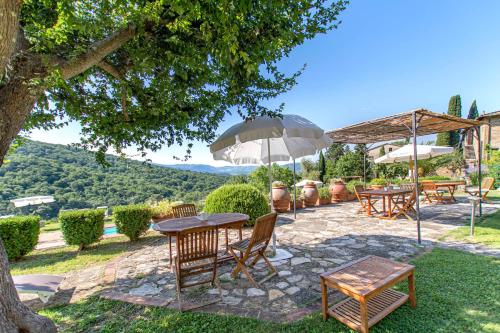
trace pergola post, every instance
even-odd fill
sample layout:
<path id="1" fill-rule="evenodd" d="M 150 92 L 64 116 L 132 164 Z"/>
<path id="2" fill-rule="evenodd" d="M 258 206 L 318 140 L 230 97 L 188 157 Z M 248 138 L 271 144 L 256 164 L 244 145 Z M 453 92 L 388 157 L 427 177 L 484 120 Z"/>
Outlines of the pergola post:
<path id="1" fill-rule="evenodd" d="M 366 190 L 366 152 L 367 148 L 365 143 L 363 150 L 363 168 L 363 177 L 364 187 Z"/>
<path id="2" fill-rule="evenodd" d="M 417 121 L 417 117 L 416 112 L 413 112 L 412 117 L 412 124 L 413 146 L 413 150 L 414 172 L 414 187 L 415 195 L 416 203 L 415 201 L 416 209 L 417 231 L 417 241 L 418 245 L 421 245 L 421 241 L 420 218 L 419 196 L 418 175 L 418 169 L 417 146 L 417 126 L 418 128 Z"/>
<path id="3" fill-rule="evenodd" d="M 480 125 L 476 127 L 477 136 L 478 140 L 478 175 L 479 195 L 479 199 L 480 197 L 479 204 L 479 215 L 481 218 L 482 214 L 482 163 L 482 154 L 481 133 Z"/>
<path id="4" fill-rule="evenodd" d="M 294 198 L 293 203 L 294 215 L 294 219 L 296 219 L 296 203 L 297 197 L 296 180 L 296 169 L 295 158 L 293 158 L 293 173 L 294 191 Z"/>

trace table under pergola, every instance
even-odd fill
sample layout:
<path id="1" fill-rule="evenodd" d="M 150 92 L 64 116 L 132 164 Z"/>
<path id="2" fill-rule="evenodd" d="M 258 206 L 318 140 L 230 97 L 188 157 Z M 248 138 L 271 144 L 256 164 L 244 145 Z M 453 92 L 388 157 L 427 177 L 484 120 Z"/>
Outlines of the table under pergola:
<path id="1" fill-rule="evenodd" d="M 379 142 L 385 142 L 403 139 L 409 137 L 413 138 L 414 183 L 417 199 L 419 194 L 417 164 L 418 160 L 417 155 L 416 140 L 417 136 L 420 136 L 463 129 L 468 131 L 470 130 L 474 131 L 478 139 L 477 141 L 479 146 L 478 155 L 479 183 L 481 183 L 481 155 L 480 128 L 481 122 L 474 120 L 468 119 L 432 112 L 426 109 L 421 108 L 410 111 L 364 122 L 326 132 L 326 133 L 335 143 L 360 144 L 371 144 Z M 419 200 L 416 200 L 417 240 L 419 245 L 421 242 Z M 482 209 L 480 205 L 480 214 Z"/>

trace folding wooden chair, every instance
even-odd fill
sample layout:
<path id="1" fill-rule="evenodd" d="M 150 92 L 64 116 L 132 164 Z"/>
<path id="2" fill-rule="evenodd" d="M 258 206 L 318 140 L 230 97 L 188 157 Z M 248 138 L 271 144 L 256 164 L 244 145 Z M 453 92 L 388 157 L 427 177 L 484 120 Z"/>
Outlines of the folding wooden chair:
<path id="1" fill-rule="evenodd" d="M 222 299 L 222 295 L 217 275 L 218 232 L 216 227 L 208 226 L 188 229 L 177 234 L 177 241 L 176 243 L 177 253 L 174 258 L 177 283 L 178 305 L 180 311 L 193 309 L 215 303 Z M 210 283 L 218 288 L 220 297 L 216 300 L 192 306 L 188 309 L 183 309 L 182 305 L 181 296 L 182 289 L 206 283 Z M 209 277 L 203 280 L 196 280 L 192 282 L 186 282 L 185 279 L 192 276 L 210 273 Z"/>
<path id="2" fill-rule="evenodd" d="M 173 217 L 178 218 L 195 216 L 197 215 L 196 208 L 194 204 L 181 204 L 173 207 L 172 208 Z M 166 237 L 168 238 L 169 248 L 169 264 L 172 269 L 172 256 L 173 258 L 172 251 L 172 240 L 170 234 Z"/>
<path id="3" fill-rule="evenodd" d="M 422 202 L 424 202 L 428 201 L 429 203 L 433 203 L 433 200 L 439 203 L 443 203 L 446 199 L 447 198 L 443 196 L 449 191 L 445 190 L 439 189 L 434 182 L 422 182 L 422 190 L 424 194 L 424 199 L 423 197 Z"/>
<path id="4" fill-rule="evenodd" d="M 242 271 L 247 277 L 250 283 L 256 288 L 258 287 L 255 281 L 246 268 L 252 268 L 257 263 L 260 258 L 263 258 L 269 269 L 270 275 L 257 282 L 261 283 L 269 279 L 277 274 L 277 271 L 267 258 L 265 254 L 266 249 L 272 236 L 277 217 L 276 211 L 271 213 L 257 218 L 252 234 L 251 238 L 247 238 L 229 245 L 229 250 L 237 264 L 231 275 L 234 279 Z M 254 257 L 251 263 L 247 266 L 246 262 L 253 257 Z M 235 251 L 239 251 L 241 255 L 237 255 Z"/>
<path id="5" fill-rule="evenodd" d="M 364 187 L 361 185 L 355 185 L 354 188 L 355 194 L 362 208 L 358 209 L 357 213 L 363 213 L 367 211 L 368 207 L 368 201 L 371 200 L 371 208 L 374 212 L 378 214 L 379 212 L 374 206 L 375 203 L 379 201 L 378 199 L 371 199 L 367 197 L 363 196 L 358 193 L 359 192 L 364 190 Z"/>
<path id="6" fill-rule="evenodd" d="M 489 191 L 493 189 L 495 181 L 496 180 L 492 177 L 484 177 L 481 183 L 481 188 L 482 200 L 488 202 L 491 201 L 486 198 L 486 197 Z M 466 187 L 465 190 L 469 195 L 474 196 L 479 196 L 479 188 L 480 187 L 477 186 L 473 187 Z"/>
<path id="7" fill-rule="evenodd" d="M 401 201 L 396 202 L 395 205 L 394 209 L 395 213 L 394 218 L 395 219 L 400 216 L 403 215 L 409 220 L 413 220 L 414 219 L 408 215 L 411 214 L 416 214 L 416 211 L 414 207 L 416 203 L 422 190 L 422 185 L 420 184 L 419 183 L 417 195 L 414 190 L 412 191 L 410 196 L 407 200 Z M 414 184 L 411 184 L 411 187 L 414 188 Z"/>

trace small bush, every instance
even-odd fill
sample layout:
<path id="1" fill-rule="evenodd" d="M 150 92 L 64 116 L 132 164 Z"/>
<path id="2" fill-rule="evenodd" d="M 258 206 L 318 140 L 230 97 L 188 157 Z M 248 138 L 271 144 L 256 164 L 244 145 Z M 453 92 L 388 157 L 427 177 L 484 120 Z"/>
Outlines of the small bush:
<path id="1" fill-rule="evenodd" d="M 388 183 L 388 181 L 386 179 L 382 178 L 375 178 L 370 181 L 371 186 L 372 185 L 387 185 Z"/>
<path id="2" fill-rule="evenodd" d="M 104 230 L 104 209 L 83 209 L 85 210 L 63 211 L 59 212 L 59 221 L 61 224 L 61 228 L 65 242 L 69 245 L 78 245 L 80 250 L 93 243 L 97 242 L 103 234 Z"/>
<path id="3" fill-rule="evenodd" d="M 131 241 L 135 241 L 149 229 L 153 212 L 151 208 L 145 205 L 130 205 L 126 206 L 113 207 L 113 218 L 119 233 L 126 235 Z"/>
<path id="4" fill-rule="evenodd" d="M 432 176 L 419 177 L 419 180 L 426 181 L 424 180 L 433 181 L 448 181 L 452 178 L 445 176 L 434 175 Z"/>
<path id="5" fill-rule="evenodd" d="M 205 212 L 210 213 L 241 213 L 249 215 L 249 221 L 248 225 L 253 225 L 257 217 L 267 214 L 270 210 L 267 199 L 256 187 L 246 184 L 237 184 L 233 185 L 224 185 L 210 193 L 206 198 L 205 207 Z"/>
<path id="6" fill-rule="evenodd" d="M 356 192 L 355 191 L 355 186 L 362 185 L 360 186 L 364 186 L 364 181 L 360 180 L 350 180 L 346 185 L 348 191 L 352 193 Z"/>
<path id="7" fill-rule="evenodd" d="M 17 216 L 8 218 L 0 219 L 0 237 L 2 240 L 9 260 L 13 260 L 18 259 L 30 252 L 34 249 L 37 243 L 40 230 L 40 216 Z"/>
<path id="8" fill-rule="evenodd" d="M 331 193 L 330 195 L 329 188 L 325 186 L 318 189 L 319 194 L 319 198 L 322 199 L 330 199 L 331 197 Z"/>
<path id="9" fill-rule="evenodd" d="M 152 206 L 151 207 L 152 214 L 152 218 L 156 220 L 165 219 L 173 217 L 173 207 L 182 203 L 181 201 L 180 201 L 161 200 L 163 201 L 159 201 L 156 205 Z"/>

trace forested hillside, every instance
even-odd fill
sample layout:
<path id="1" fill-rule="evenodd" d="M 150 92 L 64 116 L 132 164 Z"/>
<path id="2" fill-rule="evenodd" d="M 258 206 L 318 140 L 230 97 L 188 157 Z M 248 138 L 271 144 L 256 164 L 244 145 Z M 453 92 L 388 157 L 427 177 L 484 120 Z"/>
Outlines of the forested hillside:
<path id="1" fill-rule="evenodd" d="M 32 141 L 28 141 L 9 157 L 10 162 L 0 168 L 0 215 L 36 212 L 46 218 L 57 216 L 58 209 L 67 209 L 93 207 L 145 202 L 150 199 L 168 198 L 190 202 L 202 199 L 211 191 L 225 182 L 228 176 L 179 170 L 152 165 L 137 161 L 108 156 L 107 160 L 112 164 L 108 167 L 103 167 L 96 162 L 93 153 L 76 148 Z M 36 207 L 14 208 L 8 200 L 33 195 L 54 195 L 56 203 Z"/>

